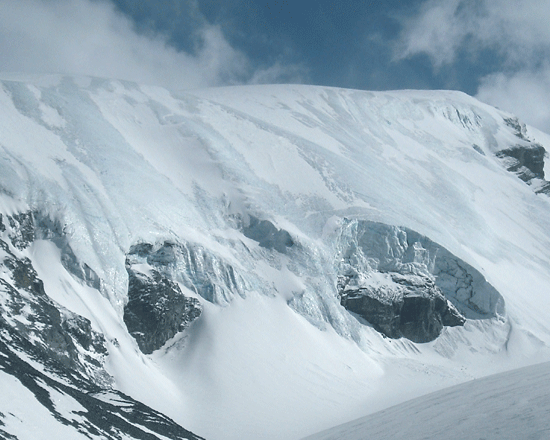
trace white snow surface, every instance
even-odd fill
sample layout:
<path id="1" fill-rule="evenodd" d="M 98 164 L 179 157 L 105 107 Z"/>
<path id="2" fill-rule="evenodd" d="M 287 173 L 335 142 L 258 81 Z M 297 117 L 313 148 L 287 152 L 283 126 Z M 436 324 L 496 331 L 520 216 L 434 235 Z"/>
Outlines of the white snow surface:
<path id="1" fill-rule="evenodd" d="M 508 440 L 522 439 L 543 440 L 550 438 L 550 398 L 550 363 L 543 363 L 474 380 L 417 398 L 363 418 L 309 437 L 303 440 L 405 440 L 436 439 L 461 440 L 465 439 Z"/>
<path id="2" fill-rule="evenodd" d="M 231 87 L 183 92 L 95 78 L 84 80 L 58 76 L 42 80 L 0 80 L 0 213 L 11 214 L 29 209 L 45 213 L 60 223 L 76 256 L 102 278 L 101 292 L 80 283 L 62 267 L 57 247 L 48 241 L 38 241 L 27 251 L 49 295 L 65 307 L 91 320 L 94 329 L 104 333 L 109 344 L 108 370 L 120 390 L 162 412 L 190 430 L 210 440 L 297 439 L 421 395 L 489 374 L 550 359 L 550 201 L 503 168 L 494 153 L 518 143 L 513 130 L 502 121 L 510 116 L 459 92 L 437 91 L 370 92 L 297 85 Z M 435 342 L 424 344 L 386 339 L 343 309 L 335 296 L 335 233 L 344 218 L 364 219 L 408 227 L 430 238 L 481 272 L 506 300 L 506 315 L 487 320 L 469 320 L 464 327 L 447 328 Z M 200 298 L 204 309 L 201 318 L 150 356 L 142 355 L 122 320 L 127 288 L 126 254 L 136 242 L 161 243 L 165 240 L 193 243 L 238 269 L 248 290 L 222 304 L 210 303 L 181 285 L 185 293 Z M 283 255 L 244 236 L 239 227 L 251 214 L 289 232 L 302 251 Z M 550 150 L 550 136 L 527 127 L 527 135 Z M 0 396 L 1 412 L 17 415 Z"/>

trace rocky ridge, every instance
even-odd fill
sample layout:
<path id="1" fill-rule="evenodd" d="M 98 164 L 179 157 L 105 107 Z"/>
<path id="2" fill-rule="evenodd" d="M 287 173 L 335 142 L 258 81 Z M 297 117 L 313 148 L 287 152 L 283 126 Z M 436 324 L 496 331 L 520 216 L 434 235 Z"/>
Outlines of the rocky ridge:
<path id="1" fill-rule="evenodd" d="M 2 276 L 0 280 L 1 302 L 2 311 L 0 319 L 3 328 L 13 337 L 15 332 L 18 337 L 32 344 L 34 352 L 39 353 L 44 363 L 54 362 L 63 366 L 63 371 L 67 371 L 102 385 L 109 385 L 111 380 L 102 365 L 107 352 L 103 335 L 93 330 L 89 320 L 73 313 L 51 300 L 45 292 L 43 282 L 39 279 L 30 259 L 23 254 L 35 239 L 33 213 L 23 213 L 18 215 L 7 217 L 8 226 L 3 225 L 5 239 L 0 239 Z"/>
<path id="2" fill-rule="evenodd" d="M 163 438 L 197 440 L 201 439 L 183 428 L 167 417 L 113 388 L 113 380 L 105 368 L 105 361 L 108 354 L 107 343 L 104 335 L 94 330 L 89 320 L 68 310 L 49 298 L 42 282 L 27 255 L 28 249 L 37 237 L 51 237 L 56 244 L 61 244 L 62 255 L 70 255 L 62 261 L 63 265 L 74 270 L 72 274 L 83 283 L 99 287 L 99 280 L 90 269 L 81 270 L 87 266 L 78 262 L 68 246 L 54 229 L 43 228 L 46 223 L 53 226 L 54 222 L 43 221 L 37 212 L 26 212 L 13 215 L 0 215 L 0 374 L 11 376 L 59 423 L 86 437 L 99 437 L 111 440 L 127 438 L 149 440 Z M 22 423 L 12 413 L 0 413 L 0 437 L 12 440 L 19 438 L 10 432 L 11 423 Z M 80 409 L 67 411 L 67 407 Z"/>

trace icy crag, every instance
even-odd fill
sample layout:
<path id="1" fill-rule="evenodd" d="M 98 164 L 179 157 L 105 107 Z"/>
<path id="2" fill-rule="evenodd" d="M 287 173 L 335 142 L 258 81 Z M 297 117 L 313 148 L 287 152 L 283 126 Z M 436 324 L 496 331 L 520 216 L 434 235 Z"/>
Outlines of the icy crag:
<path id="1" fill-rule="evenodd" d="M 479 272 L 431 240 L 409 229 L 362 220 L 344 220 L 339 240 L 337 262 L 339 275 L 337 288 L 341 303 L 347 309 L 360 315 L 386 336 L 393 338 L 405 337 L 415 342 L 428 342 L 438 337 L 444 326 L 464 325 L 466 318 L 476 319 L 493 317 L 504 313 L 504 301 L 500 295 L 482 276 Z"/>
<path id="2" fill-rule="evenodd" d="M 142 243 L 132 246 L 127 258 L 127 267 L 139 267 L 143 270 L 158 272 L 163 277 L 174 282 L 180 282 L 187 288 L 209 302 L 220 305 L 228 305 L 234 296 L 246 297 L 246 292 L 252 290 L 248 280 L 252 277 L 243 275 L 232 265 L 208 249 L 196 243 L 181 241 L 164 241 L 156 244 Z"/>

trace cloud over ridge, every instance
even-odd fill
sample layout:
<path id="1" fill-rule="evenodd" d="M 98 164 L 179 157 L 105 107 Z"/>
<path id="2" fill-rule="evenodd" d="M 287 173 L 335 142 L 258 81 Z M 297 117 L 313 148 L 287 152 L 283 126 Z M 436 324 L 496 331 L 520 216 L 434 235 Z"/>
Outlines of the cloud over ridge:
<path id="1" fill-rule="evenodd" d="M 428 0 L 422 4 L 416 15 L 403 21 L 403 29 L 395 53 L 395 59 L 400 60 L 423 54 L 429 57 L 435 69 L 456 63 L 461 52 L 478 57 L 484 51 L 490 51 L 500 58 L 501 71 L 482 77 L 479 82 L 477 97 L 491 104 L 516 113 L 530 123 L 550 132 L 550 113 L 547 109 L 547 103 L 550 96 L 550 64 L 544 61 L 550 58 L 550 28 L 547 23 L 550 12 L 550 2 L 546 0 Z"/>
<path id="2" fill-rule="evenodd" d="M 117 11 L 112 3 L 106 0 L 7 0 L 0 0 L 0 71 L 32 73 L 36 74 L 54 73 L 108 77 L 164 86 L 177 89 L 185 89 L 241 83 L 263 77 L 261 69 L 254 69 L 246 55 L 231 46 L 219 26 L 204 24 L 196 31 L 199 44 L 195 53 L 179 51 L 169 44 L 166 36 L 150 33 L 146 35 L 137 32 L 129 18 Z M 278 74 L 284 75 L 287 71 L 279 68 Z M 269 80 L 278 79 L 268 74 Z M 273 68 L 267 68 L 268 72 L 273 72 Z"/>

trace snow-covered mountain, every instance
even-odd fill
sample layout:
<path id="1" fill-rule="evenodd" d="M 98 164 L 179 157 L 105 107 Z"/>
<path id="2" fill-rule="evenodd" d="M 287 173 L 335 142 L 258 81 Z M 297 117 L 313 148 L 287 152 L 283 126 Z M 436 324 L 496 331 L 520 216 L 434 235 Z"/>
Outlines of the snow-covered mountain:
<path id="1" fill-rule="evenodd" d="M 297 439 L 423 394 L 483 376 L 550 359 L 550 190 L 545 178 L 550 137 L 506 114 L 458 92 L 436 91 L 369 92 L 306 86 L 249 86 L 178 92 L 119 81 L 54 76 L 35 78 L 6 78 L 0 82 L 0 384 L 0 435 L 22 439 L 62 429 L 66 438 L 136 438 Z"/>

